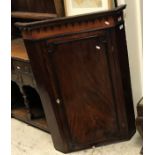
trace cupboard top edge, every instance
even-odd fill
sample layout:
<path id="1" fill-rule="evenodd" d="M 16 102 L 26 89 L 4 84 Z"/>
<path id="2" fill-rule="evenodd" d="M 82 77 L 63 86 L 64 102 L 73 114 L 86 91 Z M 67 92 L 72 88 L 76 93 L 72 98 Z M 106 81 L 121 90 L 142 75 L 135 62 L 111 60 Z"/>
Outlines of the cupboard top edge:
<path id="1" fill-rule="evenodd" d="M 104 11 L 93 13 L 86 14 L 84 15 L 80 15 L 68 17 L 64 17 L 60 18 L 51 19 L 40 21 L 26 23 L 20 22 L 15 23 L 15 27 L 16 26 L 22 31 L 28 30 L 32 31 L 31 30 L 43 27 L 53 26 L 59 24 L 63 24 L 61 25 L 68 23 L 76 22 L 80 21 L 78 22 L 88 21 L 94 19 L 101 18 L 105 18 L 109 16 L 114 16 L 118 13 L 122 12 L 126 7 L 126 5 L 121 5 L 117 7 L 112 10 Z"/>

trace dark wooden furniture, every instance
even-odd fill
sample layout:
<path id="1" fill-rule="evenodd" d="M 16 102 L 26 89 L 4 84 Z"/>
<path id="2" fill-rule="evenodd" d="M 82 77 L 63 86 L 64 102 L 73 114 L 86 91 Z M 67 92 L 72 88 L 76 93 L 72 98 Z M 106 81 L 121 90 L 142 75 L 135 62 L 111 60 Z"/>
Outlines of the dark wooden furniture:
<path id="1" fill-rule="evenodd" d="M 143 98 L 140 98 L 142 99 L 138 102 L 137 107 L 137 112 L 136 125 L 138 131 L 141 137 L 143 138 Z M 141 154 L 143 154 L 143 147 L 141 150 Z"/>
<path id="2" fill-rule="evenodd" d="M 49 132 L 46 121 L 45 116 L 40 98 L 34 77 L 32 72 L 31 67 L 24 44 L 23 40 L 21 39 L 14 39 L 16 40 L 12 40 L 11 45 L 12 43 L 11 56 L 11 81 L 12 79 L 11 86 L 11 91 L 12 89 L 11 98 L 11 106 L 12 110 L 11 111 L 12 117 L 13 117 L 25 122 L 37 127 L 45 131 Z"/>
<path id="3" fill-rule="evenodd" d="M 28 12 L 29 14 L 29 12 L 36 13 L 42 13 L 46 15 L 46 13 L 51 14 L 49 15 L 54 15 L 54 14 L 58 16 L 58 17 L 63 16 L 64 16 L 64 13 L 63 0 L 21 0 L 23 1 L 19 0 L 12 0 L 11 3 L 11 11 L 14 12 L 24 13 Z"/>
<path id="4" fill-rule="evenodd" d="M 64 16 L 64 7 L 63 0 L 12 0 L 11 3 L 11 19 L 12 27 L 11 25 L 12 31 L 12 38 L 16 38 L 21 37 L 20 33 L 16 27 L 15 28 L 14 23 L 19 22 L 28 22 L 37 21 L 54 18 Z"/>
<path id="5" fill-rule="evenodd" d="M 12 91 L 11 96 L 11 100 L 12 110 L 11 108 L 12 117 L 14 117 L 20 120 L 30 124 L 46 131 L 49 131 L 47 125 L 40 98 L 33 74 L 27 53 L 25 46 L 22 39 L 21 40 L 21 35 L 19 31 L 14 25 L 15 22 L 28 22 L 37 21 L 55 18 L 60 16 L 64 16 L 63 1 L 61 0 L 12 0 L 11 3 L 11 10 L 12 32 L 12 43 L 11 62 L 12 62 L 11 66 L 12 76 L 11 89 Z"/>
<path id="6" fill-rule="evenodd" d="M 124 5 L 114 9 L 114 10 L 79 16 L 28 23 L 18 23 L 16 24 L 21 30 L 34 74 L 44 108 L 50 132 L 51 132 L 55 148 L 60 151 L 65 153 L 90 147 L 129 139 L 135 132 L 135 120 L 131 89 L 129 68 L 123 16 L 123 10 L 126 6 Z"/>

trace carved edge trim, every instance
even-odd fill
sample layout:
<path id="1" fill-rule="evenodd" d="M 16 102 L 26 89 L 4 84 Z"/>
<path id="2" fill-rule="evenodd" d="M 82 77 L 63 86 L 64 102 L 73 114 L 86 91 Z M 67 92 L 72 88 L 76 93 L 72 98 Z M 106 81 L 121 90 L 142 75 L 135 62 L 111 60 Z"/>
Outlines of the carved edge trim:
<path id="1" fill-rule="evenodd" d="M 116 11 L 106 11 L 106 13 L 103 12 L 92 14 L 81 16 L 72 17 L 68 18 L 62 18 L 54 20 L 48 20 L 36 22 L 26 23 L 16 23 L 16 26 L 18 26 L 22 32 L 23 37 L 24 39 L 28 39 L 35 40 L 42 39 L 50 37 L 57 35 L 67 34 L 72 33 L 84 31 L 88 31 L 96 29 L 103 29 L 110 28 L 114 27 L 123 21 L 122 12 L 122 10 L 127 6 L 125 5 L 124 5 L 118 9 L 114 10 Z M 115 19 L 119 17 L 121 17 L 121 21 L 118 21 Z"/>
<path id="2" fill-rule="evenodd" d="M 71 23 L 71 24 L 77 22 L 86 22 L 90 20 L 96 19 L 105 18 L 109 16 L 115 16 L 116 14 L 117 13 L 122 12 L 126 7 L 126 5 L 120 5 L 119 7 L 115 8 L 112 10 L 104 11 L 95 13 L 91 13 L 83 15 L 74 16 L 70 17 L 66 17 L 54 19 L 50 19 L 46 20 L 33 22 L 27 23 L 23 23 L 19 22 L 15 23 L 15 27 L 16 26 L 22 31 L 26 31 L 24 30 L 30 31 L 34 29 L 36 29 L 44 27 L 59 26 L 59 25 Z"/>

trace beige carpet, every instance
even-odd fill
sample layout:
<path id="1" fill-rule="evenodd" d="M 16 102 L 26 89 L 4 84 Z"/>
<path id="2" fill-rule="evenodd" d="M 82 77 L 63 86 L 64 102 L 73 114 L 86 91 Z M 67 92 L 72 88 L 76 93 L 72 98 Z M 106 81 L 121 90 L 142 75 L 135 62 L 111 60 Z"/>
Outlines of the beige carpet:
<path id="1" fill-rule="evenodd" d="M 63 153 L 61 153 L 55 150 L 53 146 L 52 141 L 50 134 L 44 132 L 38 129 L 32 127 L 26 124 L 21 122 L 14 119 L 12 119 L 12 155 L 63 155 Z M 138 133 L 136 133 L 130 141 L 123 142 L 104 146 L 77 152 L 71 153 L 68 155 L 139 155 L 140 149 L 141 149 L 142 141 Z"/>

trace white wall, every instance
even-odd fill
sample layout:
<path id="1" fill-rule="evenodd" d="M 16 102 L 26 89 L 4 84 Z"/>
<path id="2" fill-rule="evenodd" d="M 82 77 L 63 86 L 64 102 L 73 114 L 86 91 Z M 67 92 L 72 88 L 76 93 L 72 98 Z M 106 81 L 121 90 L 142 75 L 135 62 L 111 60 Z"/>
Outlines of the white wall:
<path id="1" fill-rule="evenodd" d="M 143 69 L 141 68 L 143 67 L 142 62 L 142 13 L 141 15 L 142 7 L 141 0 L 133 0 L 135 1 L 129 0 L 118 0 L 119 4 L 126 3 L 127 5 L 127 7 L 125 13 L 126 32 L 127 41 L 129 60 L 130 67 L 131 81 L 132 85 L 133 99 L 135 107 L 136 108 L 136 105 L 139 99 L 143 96 L 142 93 L 143 90 L 142 89 L 143 85 L 142 80 Z M 136 109 L 134 110 L 136 111 Z"/>

